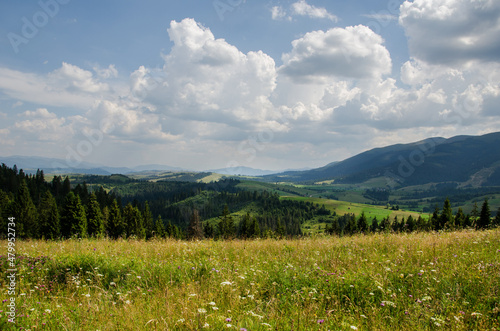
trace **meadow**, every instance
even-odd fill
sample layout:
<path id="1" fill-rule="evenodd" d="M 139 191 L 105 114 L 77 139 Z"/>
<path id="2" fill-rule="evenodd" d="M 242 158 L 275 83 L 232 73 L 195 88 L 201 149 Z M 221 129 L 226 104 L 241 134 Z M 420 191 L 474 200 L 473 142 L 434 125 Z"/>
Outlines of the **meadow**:
<path id="1" fill-rule="evenodd" d="M 169 239 L 145 241 L 134 240 L 80 239 L 61 241 L 16 241 L 16 324 L 7 323 L 8 299 L 6 272 L 8 268 L 7 241 L 0 241 L 0 269 L 3 302 L 1 307 L 0 330 L 153 330 L 364 330 L 500 330 L 500 230 L 483 231 L 462 230 L 456 232 L 358 235 L 342 238 L 326 236 L 287 240 L 180 241 Z"/>

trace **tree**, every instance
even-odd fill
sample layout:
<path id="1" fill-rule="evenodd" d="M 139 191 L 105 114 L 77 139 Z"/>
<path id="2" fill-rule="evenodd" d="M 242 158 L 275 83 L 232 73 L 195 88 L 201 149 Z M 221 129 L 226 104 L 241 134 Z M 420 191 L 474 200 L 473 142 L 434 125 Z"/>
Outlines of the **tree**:
<path id="1" fill-rule="evenodd" d="M 440 221 L 439 210 L 438 206 L 436 205 L 432 216 L 430 220 L 432 230 L 438 231 L 442 229 Z"/>
<path id="2" fill-rule="evenodd" d="M 364 233 L 368 232 L 369 228 L 368 222 L 364 212 L 362 212 L 357 222 L 357 228 L 360 232 Z"/>
<path id="3" fill-rule="evenodd" d="M 481 209 L 479 220 L 478 220 L 476 228 L 481 229 L 485 229 L 489 227 L 491 214 L 488 202 L 488 199 L 485 199 Z"/>
<path id="4" fill-rule="evenodd" d="M 281 238 L 285 237 L 286 231 L 281 221 L 280 217 L 278 217 L 275 233 L 278 238 Z"/>
<path id="5" fill-rule="evenodd" d="M 125 234 L 125 227 L 123 221 L 122 215 L 121 214 L 121 210 L 116 200 L 113 200 L 109 209 L 109 216 L 106 223 L 108 235 L 112 238 L 116 239 Z"/>
<path id="6" fill-rule="evenodd" d="M 39 208 L 39 223 L 40 235 L 46 239 L 56 239 L 60 237 L 61 233 L 60 217 L 56 201 L 50 191 L 46 191 L 40 203 Z"/>
<path id="7" fill-rule="evenodd" d="M 455 227 L 454 219 L 450 202 L 448 198 L 447 197 L 444 203 L 443 208 L 439 220 L 439 229 L 443 229 L 445 228 L 450 229 L 454 229 Z"/>
<path id="8" fill-rule="evenodd" d="M 65 198 L 61 220 L 61 232 L 62 236 L 68 238 L 72 236 L 85 237 L 87 234 L 87 220 L 85 210 L 81 202 L 80 197 L 76 195 L 71 191 Z"/>
<path id="9" fill-rule="evenodd" d="M 375 216 L 372 220 L 372 222 L 370 226 L 370 230 L 372 233 L 376 233 L 378 230 L 379 226 L 378 221 L 376 217 Z"/>
<path id="10" fill-rule="evenodd" d="M 39 234 L 37 227 L 37 213 L 36 208 L 31 198 L 31 196 L 25 180 L 22 178 L 13 206 L 13 214 L 16 219 L 16 227 L 17 233 L 20 238 L 33 238 Z"/>
<path id="11" fill-rule="evenodd" d="M 133 206 L 130 202 L 125 207 L 123 211 L 123 219 L 125 227 L 127 237 L 135 236 L 140 239 L 145 238 L 145 229 L 144 229 L 142 216 L 138 208 Z"/>
<path id="12" fill-rule="evenodd" d="M 165 230 L 166 232 L 165 226 L 161 217 L 161 215 L 159 215 L 158 218 L 155 223 L 155 236 L 158 237 L 164 238 L 165 236 Z"/>
<path id="13" fill-rule="evenodd" d="M 102 236 L 105 232 L 103 218 L 99 203 L 98 203 L 96 195 L 93 193 L 88 197 L 87 210 L 88 234 L 90 237 L 97 236 Z"/>
<path id="14" fill-rule="evenodd" d="M 222 216 L 220 217 L 219 226 L 219 234 L 222 238 L 226 239 L 235 237 L 234 236 L 234 221 L 230 213 L 227 205 L 225 205 Z"/>
<path id="15" fill-rule="evenodd" d="M 457 213 L 456 212 L 454 223 L 455 223 L 455 227 L 460 228 L 464 228 L 465 226 L 465 215 L 463 212 L 462 208 L 459 207 Z"/>
<path id="16" fill-rule="evenodd" d="M 191 240 L 202 239 L 203 239 L 203 230 L 198 210 L 194 209 L 193 210 L 192 215 L 191 215 L 187 231 L 187 239 Z"/>
<path id="17" fill-rule="evenodd" d="M 476 226 L 476 222 L 479 215 L 478 206 L 477 207 L 477 202 L 474 202 L 473 208 L 470 214 L 470 218 L 471 224 L 472 226 Z"/>
<path id="18" fill-rule="evenodd" d="M 415 231 L 416 225 L 416 223 L 411 214 L 407 219 L 406 222 L 405 227 L 407 232 L 411 232 Z"/>
<path id="19" fill-rule="evenodd" d="M 149 204 L 146 200 L 142 215 L 143 217 L 143 221 L 145 230 L 146 238 L 147 239 L 151 238 L 153 236 L 154 228 L 154 223 L 153 216 L 150 209 Z"/>

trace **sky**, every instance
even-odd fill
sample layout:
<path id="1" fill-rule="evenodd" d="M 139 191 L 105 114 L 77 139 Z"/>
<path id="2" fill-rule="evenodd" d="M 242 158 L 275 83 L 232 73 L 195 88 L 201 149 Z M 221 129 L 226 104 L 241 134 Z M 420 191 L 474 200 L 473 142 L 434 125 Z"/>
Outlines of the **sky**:
<path id="1" fill-rule="evenodd" d="M 167 1 L 163 0 L 48 0 L 32 1 L 2 0 L 0 4 L 0 156 L 22 155 L 60 158 L 73 167 L 85 161 L 110 166 L 134 166 L 146 164 L 161 164 L 196 170 L 243 166 L 271 170 L 318 167 L 344 159 L 370 149 L 398 143 L 407 143 L 438 136 L 477 135 L 500 131 L 500 0 L 415 0 L 411 1 L 335 0 L 252 0 Z"/>

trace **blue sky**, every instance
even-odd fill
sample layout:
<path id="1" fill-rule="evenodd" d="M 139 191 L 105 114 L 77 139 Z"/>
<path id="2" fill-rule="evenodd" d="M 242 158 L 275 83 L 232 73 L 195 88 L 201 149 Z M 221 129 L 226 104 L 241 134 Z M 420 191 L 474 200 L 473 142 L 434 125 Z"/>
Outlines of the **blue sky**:
<path id="1" fill-rule="evenodd" d="M 8 0 L 0 2 L 0 156 L 31 155 L 62 158 L 72 165 L 85 161 L 114 166 L 129 166 L 158 163 L 198 170 L 236 166 L 276 169 L 315 167 L 346 158 L 371 148 L 437 136 L 486 133 L 500 130 L 498 103 L 500 96 L 500 3 L 491 0 L 337 1 L 310 0 L 270 1 L 217 0 L 213 1 L 87 1 L 65 0 L 17 1 Z"/>

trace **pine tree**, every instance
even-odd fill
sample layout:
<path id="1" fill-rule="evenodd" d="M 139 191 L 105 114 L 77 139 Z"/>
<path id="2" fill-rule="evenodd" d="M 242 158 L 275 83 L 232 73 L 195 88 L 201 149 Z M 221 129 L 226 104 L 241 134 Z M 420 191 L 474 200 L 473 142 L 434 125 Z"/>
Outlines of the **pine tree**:
<path id="1" fill-rule="evenodd" d="M 500 207 L 499 207 L 496 213 L 496 215 L 493 221 L 492 226 L 495 227 L 499 227 L 500 225 Z"/>
<path id="2" fill-rule="evenodd" d="M 150 209 L 149 204 L 146 200 L 143 213 L 143 220 L 146 237 L 147 240 L 153 236 L 154 228 L 154 223 L 153 216 Z"/>
<path id="3" fill-rule="evenodd" d="M 34 238 L 38 236 L 39 232 L 37 228 L 38 223 L 37 220 L 37 213 L 36 208 L 33 202 L 25 180 L 22 178 L 13 206 L 13 214 L 16 219 L 16 228 L 19 238 Z"/>
<path id="4" fill-rule="evenodd" d="M 487 200 L 486 198 L 482 206 L 479 219 L 477 223 L 477 228 L 480 229 L 485 229 L 489 227 L 491 214 L 488 202 L 488 198 Z"/>
<path id="5" fill-rule="evenodd" d="M 50 192 L 51 191 L 46 191 L 40 203 L 39 208 L 39 218 L 40 236 L 46 239 L 51 239 L 51 240 L 59 238 L 61 234 L 60 216 L 56 201 Z"/>
<path id="6" fill-rule="evenodd" d="M 116 239 L 120 237 L 125 235 L 125 227 L 124 225 L 120 207 L 114 198 L 109 209 L 109 216 L 107 222 L 107 227 L 108 235 L 112 238 Z"/>
<path id="7" fill-rule="evenodd" d="M 275 232 L 277 237 L 280 238 L 284 238 L 286 233 L 283 224 L 282 225 L 281 220 L 278 216 L 277 224 Z"/>
<path id="8" fill-rule="evenodd" d="M 221 217 L 219 223 L 219 234 L 222 238 L 226 239 L 235 237 L 234 236 L 234 221 L 230 213 L 227 205 L 225 205 L 222 216 Z"/>
<path id="9" fill-rule="evenodd" d="M 476 226 L 477 219 L 479 215 L 478 206 L 476 201 L 473 206 L 473 208 L 470 214 L 470 218 L 471 226 Z"/>
<path id="10" fill-rule="evenodd" d="M 439 229 L 445 229 L 443 228 L 449 229 L 453 229 L 455 228 L 455 224 L 451 206 L 451 204 L 448 198 L 447 197 L 444 203 L 443 208 L 439 220 Z"/>
<path id="11" fill-rule="evenodd" d="M 379 227 L 378 221 L 376 217 L 375 216 L 372 220 L 372 222 L 370 226 L 370 232 L 375 233 L 378 231 L 378 227 Z"/>
<path id="12" fill-rule="evenodd" d="M 455 221 L 454 219 L 455 227 L 458 228 L 464 228 L 465 226 L 465 216 L 463 212 L 462 208 L 459 207 L 455 216 Z"/>
<path id="13" fill-rule="evenodd" d="M 165 237 L 165 233 L 166 231 L 165 226 L 161 217 L 161 215 L 159 215 L 158 218 L 155 223 L 155 230 L 156 228 L 154 235 L 158 238 L 163 238 Z"/>
<path id="14" fill-rule="evenodd" d="M 142 216 L 140 212 L 137 207 L 135 207 L 129 202 L 124 209 L 123 214 L 123 218 L 126 230 L 126 236 L 128 237 L 135 236 L 140 239 L 145 238 L 145 230 L 143 224 Z"/>
<path id="15" fill-rule="evenodd" d="M 187 231 L 187 239 L 191 240 L 202 239 L 203 237 L 203 231 L 198 210 L 194 209 L 190 218 L 190 219 Z"/>
<path id="16" fill-rule="evenodd" d="M 440 225 L 441 225 L 440 222 L 439 209 L 437 205 L 436 204 L 435 209 L 430 221 L 431 223 L 432 230 L 438 231 L 442 229 Z"/>
<path id="17" fill-rule="evenodd" d="M 413 218 L 411 214 L 406 221 L 405 227 L 407 232 L 411 232 L 415 231 L 416 225 L 416 223 Z"/>
<path id="18" fill-rule="evenodd" d="M 357 228 L 360 232 L 364 233 L 368 232 L 369 228 L 368 222 L 364 212 L 362 212 L 357 222 Z"/>
<path id="19" fill-rule="evenodd" d="M 93 192 L 88 199 L 87 208 L 88 236 L 95 237 L 104 235 L 105 231 L 102 213 L 96 196 Z"/>
<path id="20" fill-rule="evenodd" d="M 84 207 L 81 203 L 80 197 L 76 195 L 72 192 L 71 192 L 66 196 L 61 219 L 61 232 L 62 236 L 68 238 L 72 236 L 85 237 L 87 234 L 87 220 Z"/>

